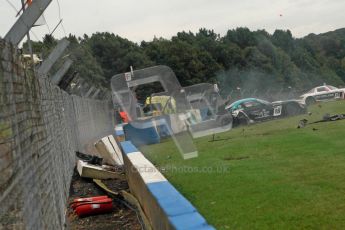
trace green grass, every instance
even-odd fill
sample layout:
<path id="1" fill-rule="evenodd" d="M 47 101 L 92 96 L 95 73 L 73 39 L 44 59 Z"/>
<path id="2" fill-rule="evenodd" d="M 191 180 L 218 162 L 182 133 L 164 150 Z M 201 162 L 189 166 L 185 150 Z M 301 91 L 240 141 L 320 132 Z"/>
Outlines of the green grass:
<path id="1" fill-rule="evenodd" d="M 245 127 L 236 128 L 228 132 L 216 135 L 221 141 L 210 142 L 211 136 L 196 139 L 195 143 L 199 152 L 199 157 L 184 161 L 170 140 L 157 145 L 146 146 L 141 149 L 150 160 L 162 169 L 164 174 L 179 191 L 196 206 L 200 213 L 213 225 L 218 229 L 345 229 L 345 120 L 307 125 L 304 129 L 296 129 L 299 120 L 306 117 L 310 122 L 321 119 L 326 112 L 331 114 L 340 113 L 345 113 L 345 101 L 340 101 L 320 104 L 310 108 L 312 115 L 304 115 L 262 123 Z M 210 172 L 201 171 L 206 168 L 214 170 Z M 191 168 L 200 170 L 192 172 Z M 222 168 L 229 169 L 221 172 Z M 180 170 L 184 167 L 185 171 Z"/>

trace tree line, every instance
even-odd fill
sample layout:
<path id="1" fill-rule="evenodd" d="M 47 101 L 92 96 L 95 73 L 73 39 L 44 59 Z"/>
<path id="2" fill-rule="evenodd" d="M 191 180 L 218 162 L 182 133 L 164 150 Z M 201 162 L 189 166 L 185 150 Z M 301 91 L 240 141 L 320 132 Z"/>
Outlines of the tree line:
<path id="1" fill-rule="evenodd" d="M 345 84 L 345 28 L 319 35 L 311 34 L 302 38 L 294 38 L 289 30 L 276 30 L 272 35 L 264 30 L 251 31 L 247 28 L 239 28 L 227 31 L 225 35 L 221 36 L 212 30 L 202 28 L 196 33 L 182 31 L 178 33 L 170 39 L 154 37 L 152 41 L 143 41 L 139 44 L 111 33 L 105 32 L 98 32 L 89 36 L 77 37 L 70 34 L 67 39 L 71 42 L 68 52 L 75 63 L 68 74 L 73 74 L 76 70 L 83 78 L 95 84 L 110 88 L 110 78 L 116 74 L 129 71 L 130 66 L 139 69 L 156 65 L 166 65 L 172 68 L 182 85 L 186 86 L 203 82 L 218 83 L 222 92 L 227 92 L 238 87 L 249 90 L 260 89 L 264 90 L 270 87 L 285 88 L 293 88 L 297 90 L 305 90 L 324 83 L 340 86 Z M 34 42 L 33 47 L 35 52 L 45 57 L 56 44 L 56 39 L 46 34 L 42 42 Z"/>

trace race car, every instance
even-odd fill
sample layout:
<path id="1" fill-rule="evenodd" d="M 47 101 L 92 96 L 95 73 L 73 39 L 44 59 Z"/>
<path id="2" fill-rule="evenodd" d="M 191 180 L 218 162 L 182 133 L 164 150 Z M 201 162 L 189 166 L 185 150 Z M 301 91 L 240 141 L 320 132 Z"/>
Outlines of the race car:
<path id="1" fill-rule="evenodd" d="M 340 89 L 330 85 L 325 85 L 317 87 L 316 87 L 312 89 L 306 93 L 300 96 L 300 102 L 304 104 L 309 105 L 313 104 L 318 101 L 327 101 L 331 100 L 344 99 L 345 92 L 345 88 L 340 88 Z"/>
<path id="2" fill-rule="evenodd" d="M 277 118 L 302 114 L 306 112 L 305 106 L 298 102 L 293 100 L 285 101 L 277 101 L 271 103 L 267 101 L 255 98 L 247 98 L 236 101 L 224 108 L 233 115 L 233 125 L 235 126 L 245 124 L 247 125 L 253 123 L 273 119 Z"/>

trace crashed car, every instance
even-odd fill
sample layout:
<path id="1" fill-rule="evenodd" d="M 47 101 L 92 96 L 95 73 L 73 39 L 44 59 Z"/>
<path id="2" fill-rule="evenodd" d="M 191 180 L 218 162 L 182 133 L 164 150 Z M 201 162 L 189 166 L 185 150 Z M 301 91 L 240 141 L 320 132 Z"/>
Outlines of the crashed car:
<path id="1" fill-rule="evenodd" d="M 225 108 L 232 114 L 233 118 L 233 126 L 241 125 L 245 124 L 246 125 L 253 123 L 277 118 L 302 114 L 306 112 L 305 106 L 298 102 L 293 100 L 285 101 L 277 101 L 271 103 L 267 101 L 255 98 L 246 98 L 234 102 Z"/>
<path id="2" fill-rule="evenodd" d="M 345 92 L 345 88 L 340 88 L 340 89 L 330 85 L 325 85 L 317 87 L 316 87 L 312 89 L 306 93 L 300 96 L 300 102 L 307 105 L 311 105 L 318 101 L 327 101 L 340 99 L 344 99 Z"/>

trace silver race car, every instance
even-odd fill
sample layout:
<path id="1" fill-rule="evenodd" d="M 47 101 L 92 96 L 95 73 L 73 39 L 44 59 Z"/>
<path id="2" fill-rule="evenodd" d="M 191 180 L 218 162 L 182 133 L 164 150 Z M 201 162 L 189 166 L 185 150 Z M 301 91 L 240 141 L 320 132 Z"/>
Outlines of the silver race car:
<path id="1" fill-rule="evenodd" d="M 313 104 L 318 101 L 327 101 L 331 100 L 344 99 L 345 92 L 345 88 L 340 88 L 340 89 L 333 86 L 327 85 L 322 85 L 324 86 L 319 86 L 312 89 L 306 93 L 300 96 L 300 102 L 304 104 L 309 105 Z"/>

